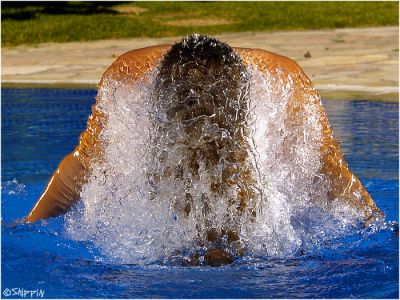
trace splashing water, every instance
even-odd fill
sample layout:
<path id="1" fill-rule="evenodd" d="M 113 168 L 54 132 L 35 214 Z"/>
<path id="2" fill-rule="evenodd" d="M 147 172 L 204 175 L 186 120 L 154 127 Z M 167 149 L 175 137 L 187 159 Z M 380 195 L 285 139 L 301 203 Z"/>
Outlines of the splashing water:
<path id="1" fill-rule="evenodd" d="M 286 111 L 288 102 L 292 94 L 291 79 L 283 81 L 283 75 L 274 76 L 246 67 L 247 82 L 241 89 L 246 105 L 228 103 L 235 113 L 245 112 L 244 122 L 237 121 L 235 134 L 228 128 L 213 122 L 214 115 L 205 113 L 190 120 L 177 121 L 168 117 L 171 94 L 166 93 L 155 97 L 156 81 L 159 70 L 153 70 L 140 82 L 119 82 L 108 80 L 99 91 L 99 110 L 108 115 L 108 121 L 101 134 L 101 139 L 105 145 L 102 159 L 93 163 L 92 173 L 83 187 L 79 206 L 66 216 L 66 233 L 73 239 L 91 241 L 112 262 L 143 264 L 166 260 L 176 257 L 187 259 L 191 254 L 203 251 L 212 244 L 207 237 L 211 228 L 218 233 L 230 228 L 238 235 L 241 247 L 258 256 L 283 257 L 324 246 L 325 242 L 344 235 L 356 224 L 357 214 L 344 204 L 337 203 L 335 213 L 328 214 L 311 199 L 319 198 L 321 203 L 326 202 L 327 180 L 318 174 L 320 167 L 321 126 L 318 120 L 315 99 L 306 100 L 304 122 L 298 123 L 289 118 Z M 212 154 L 216 146 L 219 152 L 218 158 L 214 163 Z M 227 245 L 235 249 L 235 242 Z M 248 200 L 244 205 L 241 197 Z M 227 233 L 221 238 L 227 240 Z"/>
<path id="2" fill-rule="evenodd" d="M 5 182 L 1 187 L 2 191 L 3 192 L 8 194 L 9 195 L 19 195 L 27 192 L 24 184 L 23 183 L 19 183 L 17 179 L 15 177 L 13 180 Z"/>

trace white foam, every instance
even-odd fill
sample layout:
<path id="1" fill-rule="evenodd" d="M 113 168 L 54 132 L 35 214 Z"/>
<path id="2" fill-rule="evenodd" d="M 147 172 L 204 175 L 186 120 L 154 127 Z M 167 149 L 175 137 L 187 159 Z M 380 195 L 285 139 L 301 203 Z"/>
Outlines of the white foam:
<path id="1" fill-rule="evenodd" d="M 67 234 L 74 239 L 92 241 L 111 261 L 123 263 L 145 264 L 179 255 L 184 256 L 201 247 L 207 227 L 222 228 L 231 221 L 228 214 L 235 215 L 227 201 L 236 197 L 237 191 L 234 186 L 218 197 L 209 189 L 212 176 L 221 176 L 219 168 L 208 169 L 203 161 L 199 161 L 199 179 L 194 179 L 185 164 L 187 149 L 180 141 L 185 140 L 186 136 L 179 123 L 170 124 L 166 130 L 161 130 L 166 115 L 161 106 L 155 106 L 151 99 L 157 69 L 140 85 L 129 82 L 106 82 L 99 92 L 100 109 L 109 116 L 101 138 L 106 146 L 103 160 L 93 165 L 93 172 L 81 193 L 82 201 L 81 209 L 69 213 L 66 218 Z M 326 183 L 323 177 L 319 176 L 321 128 L 317 114 L 316 100 L 304 92 L 306 99 L 301 122 L 288 118 L 287 105 L 293 96 L 292 79 L 284 80 L 278 70 L 278 76 L 270 76 L 249 68 L 248 72 L 251 78 L 248 92 L 250 97 L 248 122 L 251 132 L 248 143 L 249 160 L 246 164 L 252 168 L 255 179 L 256 200 L 254 204 L 256 213 L 255 219 L 247 214 L 235 217 L 235 222 L 239 223 L 241 244 L 251 253 L 276 257 L 292 255 L 301 249 L 310 249 L 321 244 L 327 239 L 343 234 L 354 219 L 346 217 L 346 213 L 333 217 L 315 205 L 315 198 L 319 198 L 320 203 L 326 202 Z M 221 138 L 224 131 L 205 121 L 202 135 L 208 138 Z M 182 178 L 165 176 L 167 167 L 182 165 L 183 173 Z M 186 217 L 183 212 L 188 192 L 192 198 L 191 211 Z M 342 210 L 347 212 L 348 208 L 340 206 Z"/>

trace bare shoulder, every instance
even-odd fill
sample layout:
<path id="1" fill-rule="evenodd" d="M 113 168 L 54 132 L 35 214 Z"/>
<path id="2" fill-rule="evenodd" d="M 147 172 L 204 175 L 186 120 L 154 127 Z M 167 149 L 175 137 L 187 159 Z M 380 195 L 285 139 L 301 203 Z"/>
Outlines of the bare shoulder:
<path id="1" fill-rule="evenodd" d="M 142 48 L 129 51 L 125 53 L 118 57 L 115 63 L 121 62 L 136 63 L 139 61 L 143 61 L 144 60 L 148 62 L 150 62 L 158 59 L 171 49 L 171 45 L 165 44 L 167 45 L 159 45 Z"/>
<path id="2" fill-rule="evenodd" d="M 102 77 L 102 81 L 106 78 L 111 78 L 117 80 L 121 79 L 122 77 L 126 77 L 136 79 L 140 77 L 147 71 L 151 69 L 156 66 L 163 56 L 168 52 L 172 45 L 158 45 L 129 51 L 125 53 L 118 57 L 116 61 L 105 71 Z M 101 81 L 100 85 L 103 83 Z"/>
<path id="3" fill-rule="evenodd" d="M 241 57 L 245 65 L 251 65 L 261 72 L 267 73 L 272 76 L 277 76 L 284 80 L 290 80 L 292 88 L 296 91 L 296 94 L 302 93 L 304 95 L 306 92 L 311 95 L 315 96 L 316 102 L 318 102 L 319 96 L 312 82 L 309 78 L 297 63 L 297 62 L 287 57 L 268 51 L 260 49 L 240 48 L 234 48 Z M 295 97 L 296 102 L 298 102 L 300 98 L 299 97 Z"/>
<path id="4" fill-rule="evenodd" d="M 253 65 L 258 69 L 265 72 L 268 71 L 273 71 L 277 69 L 283 70 L 290 73 L 302 71 L 298 64 L 293 60 L 287 57 L 268 51 L 260 49 L 246 48 L 235 48 L 235 49 L 241 57 L 243 61 L 246 65 Z"/>

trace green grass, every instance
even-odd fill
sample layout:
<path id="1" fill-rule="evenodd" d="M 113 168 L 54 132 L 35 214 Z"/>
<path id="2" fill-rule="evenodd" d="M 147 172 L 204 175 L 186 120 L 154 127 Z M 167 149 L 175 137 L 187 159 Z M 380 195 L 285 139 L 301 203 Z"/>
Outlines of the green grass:
<path id="1" fill-rule="evenodd" d="M 181 36 L 196 32 L 206 34 L 216 34 L 224 32 L 260 31 L 271 30 L 290 30 L 380 26 L 399 26 L 399 2 L 118 2 L 78 2 L 34 3 L 2 2 L 2 46 L 13 46 L 21 44 L 33 44 L 47 42 L 61 42 L 140 37 L 158 37 Z M 131 12 L 121 12 L 115 8 L 135 6 L 137 11 Z M 185 24 L 188 20 L 199 19 L 203 20 L 203 25 Z M 213 20 L 224 20 L 226 24 L 213 24 Z M 169 24 L 170 21 L 180 23 L 173 25 Z M 204 24 L 207 19 L 209 24 Z"/>

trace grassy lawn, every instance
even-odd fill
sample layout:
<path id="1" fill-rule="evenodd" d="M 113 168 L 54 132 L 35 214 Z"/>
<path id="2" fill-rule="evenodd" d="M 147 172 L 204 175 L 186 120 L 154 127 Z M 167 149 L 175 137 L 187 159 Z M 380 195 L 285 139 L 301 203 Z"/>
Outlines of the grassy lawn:
<path id="1" fill-rule="evenodd" d="M 21 44 L 31 44 L 47 42 L 60 42 L 141 37 L 158 37 L 179 36 L 196 32 L 206 34 L 215 34 L 226 32 L 315 29 L 399 25 L 399 2 L 52 2 L 3 2 L 2 1 L 1 19 L 2 46 L 13 46 Z"/>

